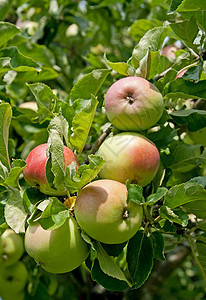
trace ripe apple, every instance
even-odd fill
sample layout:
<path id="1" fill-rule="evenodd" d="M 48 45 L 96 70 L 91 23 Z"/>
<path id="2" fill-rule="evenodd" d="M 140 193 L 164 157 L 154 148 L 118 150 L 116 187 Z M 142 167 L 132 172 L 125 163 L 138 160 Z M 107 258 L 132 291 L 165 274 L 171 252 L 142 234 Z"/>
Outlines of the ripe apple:
<path id="1" fill-rule="evenodd" d="M 175 52 L 179 49 L 175 46 L 173 45 L 168 45 L 164 47 L 160 52 L 161 55 L 163 55 L 168 58 L 170 62 L 174 63 L 174 62 L 176 59 L 177 58 L 174 52 Z"/>
<path id="2" fill-rule="evenodd" d="M 163 112 L 164 103 L 162 95 L 154 85 L 145 79 L 140 77 L 132 76 L 123 78 L 117 81 L 108 89 L 105 99 L 105 106 L 106 114 L 111 123 L 119 129 L 123 131 L 141 131 L 149 128 L 156 124 L 156 123 L 160 118 Z"/>
<path id="3" fill-rule="evenodd" d="M 20 235 L 16 233 L 11 229 L 6 229 L 6 230 L 2 235 L 0 239 L 2 243 L 3 247 L 1 254 L 0 263 L 0 264 L 2 267 L 6 267 L 10 266 L 14 264 L 20 259 L 24 252 L 24 244 L 23 239 Z"/>
<path id="4" fill-rule="evenodd" d="M 47 147 L 47 143 L 46 143 L 39 145 L 33 149 L 32 150 L 29 154 L 26 159 L 27 164 L 23 171 L 23 174 L 26 181 L 29 185 L 38 187 L 41 192 L 48 195 L 57 196 L 62 196 L 67 194 L 67 190 L 64 188 L 58 189 L 54 189 L 50 187 L 46 177 L 46 173 L 45 169 L 47 160 L 46 151 Z M 65 168 L 73 162 L 75 162 L 78 167 L 78 163 L 76 157 L 72 151 L 64 145 L 64 158 Z"/>
<path id="5" fill-rule="evenodd" d="M 190 138 L 193 142 L 193 143 L 198 144 L 199 144 L 206 147 L 206 127 L 202 128 L 200 130 L 193 132 L 188 132 L 188 134 Z"/>
<path id="6" fill-rule="evenodd" d="M 120 182 L 124 183 L 128 180 L 139 185 L 143 187 L 150 183 L 155 176 L 158 170 L 160 162 L 160 158 L 158 150 L 154 144 L 148 139 L 144 136 L 138 133 L 130 132 L 124 132 L 108 138 L 103 142 L 98 151 L 97 154 L 103 157 L 106 162 L 103 166 L 99 174 L 100 177 L 104 179 L 109 179 L 116 180 Z"/>
<path id="7" fill-rule="evenodd" d="M 8 267 L 4 268 L 0 268 L 0 296 L 4 297 L 4 295 L 14 294 L 19 293 L 23 290 L 27 282 L 28 276 L 28 272 L 26 267 L 24 263 L 20 261 L 18 261 L 18 262 Z"/>
<path id="8" fill-rule="evenodd" d="M 142 211 L 142 206 L 132 201 L 127 202 L 127 189 L 125 184 L 112 180 L 96 180 L 85 186 L 80 192 L 75 203 L 74 210 L 75 216 L 80 227 L 91 237 L 101 242 L 108 244 L 117 244 L 122 243 L 130 239 L 137 232 L 141 225 L 143 212 Z"/>
<path id="9" fill-rule="evenodd" d="M 33 101 L 29 101 L 27 102 L 22 103 L 18 106 L 21 108 L 24 108 L 33 110 L 33 111 L 37 112 L 38 108 L 37 103 Z"/>
<path id="10" fill-rule="evenodd" d="M 36 222 L 28 226 L 25 235 L 25 248 L 28 254 L 43 268 L 47 271 L 51 273 L 64 273 L 69 272 L 81 265 L 87 257 L 89 253 L 89 249 L 87 243 L 83 239 L 80 232 L 77 224 L 73 217 L 68 217 L 64 224 L 56 229 L 52 230 L 45 230 Z"/>

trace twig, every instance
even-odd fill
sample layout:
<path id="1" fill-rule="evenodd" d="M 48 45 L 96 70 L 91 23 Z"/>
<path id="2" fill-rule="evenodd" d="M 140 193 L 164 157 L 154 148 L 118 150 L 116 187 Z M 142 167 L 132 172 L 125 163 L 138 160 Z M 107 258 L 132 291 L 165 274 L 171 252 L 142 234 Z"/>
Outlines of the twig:
<path id="1" fill-rule="evenodd" d="M 102 133 L 102 134 L 93 145 L 89 154 L 89 155 L 94 154 L 95 154 L 98 149 L 103 142 L 106 138 L 111 132 L 112 128 L 111 130 L 111 126 L 107 128 L 105 132 Z M 88 155 L 83 164 L 88 164 L 89 162 Z"/>

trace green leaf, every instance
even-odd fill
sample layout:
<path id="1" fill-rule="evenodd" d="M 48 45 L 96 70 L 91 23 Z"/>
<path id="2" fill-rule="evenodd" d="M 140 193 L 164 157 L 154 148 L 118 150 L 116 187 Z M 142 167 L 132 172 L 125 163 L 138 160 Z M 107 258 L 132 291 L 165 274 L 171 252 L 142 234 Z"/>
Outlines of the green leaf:
<path id="1" fill-rule="evenodd" d="M 145 203 L 143 204 L 146 205 L 153 205 L 160 200 L 166 195 L 168 191 L 167 188 L 163 187 L 159 187 L 156 192 L 157 193 L 152 194 L 148 196 Z"/>
<path id="2" fill-rule="evenodd" d="M 141 38 L 139 42 L 135 47 L 132 54 L 132 62 L 134 67 L 137 68 L 139 65 L 140 60 L 145 56 L 149 48 L 152 51 L 157 51 L 161 49 L 166 36 L 168 36 L 171 30 L 169 27 L 156 27 L 146 32 L 144 36 Z"/>
<path id="3" fill-rule="evenodd" d="M 202 80 L 197 83 L 195 83 L 191 81 L 185 80 L 182 78 L 176 78 L 178 79 L 172 81 L 167 85 L 163 91 L 165 98 L 168 99 L 172 98 L 177 99 L 179 98 L 188 99 L 190 98 L 197 99 L 201 98 L 206 100 L 206 80 Z"/>
<path id="4" fill-rule="evenodd" d="M 205 2 L 201 0 L 195 0 L 197 1 L 189 0 L 183 0 L 179 6 L 178 7 L 176 11 L 178 12 L 182 12 L 186 11 L 186 12 L 190 11 L 194 11 L 205 10 Z"/>
<path id="5" fill-rule="evenodd" d="M 203 188 L 206 188 L 206 176 L 197 176 L 199 177 L 195 177 L 189 180 L 189 182 L 194 182 L 198 184 L 203 186 Z"/>
<path id="6" fill-rule="evenodd" d="M 180 110 L 169 113 L 177 124 L 182 125 L 186 124 L 189 131 L 196 131 L 204 127 L 205 127 L 206 121 L 206 111 L 202 110 L 192 109 L 188 109 L 184 110 Z"/>
<path id="7" fill-rule="evenodd" d="M 18 72 L 33 71 L 39 72 L 41 70 L 38 64 L 31 59 L 21 54 L 16 47 L 9 47 L 2 50 L 0 50 L 0 73 L 3 73 L 12 70 L 14 70 Z"/>
<path id="8" fill-rule="evenodd" d="M 186 227 L 188 223 L 188 215 L 180 209 L 178 209 L 172 210 L 172 209 L 168 207 L 163 205 L 160 209 L 160 216 L 165 219 L 169 220 L 169 221 L 177 223 L 183 226 L 184 227 Z"/>
<path id="9" fill-rule="evenodd" d="M 38 107 L 38 112 L 39 122 L 42 123 L 46 120 L 50 120 L 53 116 L 53 111 L 57 98 L 53 93 L 51 89 L 46 85 L 42 83 L 36 83 L 32 84 L 28 84 L 28 86 L 31 91 L 35 97 Z"/>
<path id="10" fill-rule="evenodd" d="M 201 59 L 196 66 L 191 66 L 193 67 L 188 68 L 187 72 L 184 74 L 182 78 L 186 80 L 191 80 L 196 83 L 199 82 L 202 72 L 203 68 L 203 62 Z"/>
<path id="11" fill-rule="evenodd" d="M 86 75 L 75 84 L 72 89 L 70 94 L 70 98 L 72 102 L 73 102 L 78 99 L 84 99 L 88 100 L 89 99 L 93 96 L 95 96 L 108 75 L 111 73 L 111 70 L 103 69 L 97 69 Z"/>
<path id="12" fill-rule="evenodd" d="M 31 187 L 27 188 L 26 188 L 23 193 L 23 199 L 25 206 L 26 210 L 31 214 L 32 214 L 34 210 L 36 205 L 41 201 L 46 199 L 46 195 L 41 193 L 38 189 Z"/>
<path id="13" fill-rule="evenodd" d="M 15 159 L 17 160 L 13 160 L 10 172 L 4 183 L 5 186 L 9 186 L 14 188 L 18 188 L 18 180 L 21 173 L 25 167 L 26 165 L 25 161 L 24 161 L 20 159 Z"/>
<path id="14" fill-rule="evenodd" d="M 0 162 L 0 184 L 2 184 L 6 179 L 9 173 L 7 167 L 3 165 L 1 161 Z"/>
<path id="15" fill-rule="evenodd" d="M 129 201 L 132 201 L 138 204 L 144 203 L 145 201 L 144 197 L 143 196 L 143 188 L 135 184 L 130 184 L 129 180 L 128 182 L 127 180 L 126 185 L 128 194 L 127 197 L 127 203 L 129 203 Z"/>
<path id="16" fill-rule="evenodd" d="M 102 157 L 95 155 L 89 155 L 89 164 L 87 165 L 81 165 L 76 171 L 76 165 L 72 163 L 68 166 L 67 166 L 66 170 L 65 185 L 68 190 L 72 193 L 78 192 L 80 189 L 95 178 L 101 169 L 104 163 L 104 161 Z"/>
<path id="17" fill-rule="evenodd" d="M 113 278 L 117 279 L 121 281 L 125 281 L 130 287 L 131 285 L 131 284 L 123 272 L 119 267 L 113 258 L 107 254 L 107 253 L 99 242 L 95 241 L 94 240 L 93 245 L 97 254 L 97 259 L 98 259 L 101 270 L 107 275 Z"/>
<path id="18" fill-rule="evenodd" d="M 70 139 L 70 141 L 73 146 L 77 151 L 79 155 L 80 155 L 86 142 L 93 120 L 98 102 L 96 97 L 92 96 L 91 100 L 87 100 L 85 103 L 85 101 L 81 99 L 77 100 L 74 102 L 75 106 L 75 111 L 77 111 L 76 115 L 74 117 L 72 122 L 73 128 L 73 133 Z M 84 105 L 83 109 L 81 109 L 82 104 Z"/>
<path id="19" fill-rule="evenodd" d="M 108 290 L 113 291 L 120 291 L 120 292 L 125 290 L 129 287 L 127 283 L 125 281 L 117 279 L 107 275 L 102 271 L 98 260 L 96 259 L 94 262 L 94 263 L 91 270 L 91 276 L 93 280 L 97 282 L 102 286 Z"/>
<path id="20" fill-rule="evenodd" d="M 25 224 L 27 216 L 27 213 L 24 206 L 23 198 L 21 195 L 19 190 L 15 190 L 12 194 L 8 199 L 5 208 L 5 217 L 6 221 L 10 228 L 11 228 L 17 233 L 24 233 L 25 231 Z"/>
<path id="21" fill-rule="evenodd" d="M 10 169 L 10 165 L 8 149 L 9 130 L 10 125 L 12 116 L 12 111 L 11 106 L 7 103 L 0 103 L 0 159 L 3 165 L 8 169 Z"/>
<path id="22" fill-rule="evenodd" d="M 171 13 L 175 12 L 178 7 L 182 2 L 184 0 L 171 0 L 170 10 L 169 13 Z"/>
<path id="23" fill-rule="evenodd" d="M 104 58 L 109 67 L 116 71 L 117 72 L 122 75 L 129 76 L 133 76 L 135 75 L 135 71 L 134 67 L 133 67 L 127 63 L 123 62 L 113 62 L 109 61 L 106 57 L 106 56 L 105 54 Z"/>
<path id="24" fill-rule="evenodd" d="M 177 138 L 177 133 L 175 129 L 171 127 L 169 126 L 171 125 L 167 125 L 165 126 L 160 126 L 160 128 L 158 131 L 154 132 L 150 132 L 146 135 L 148 139 L 152 140 L 158 148 L 159 149 L 163 149 L 167 147 L 174 139 L 176 136 Z"/>
<path id="25" fill-rule="evenodd" d="M 38 72 L 30 70 L 28 73 L 28 71 L 24 72 L 19 72 L 16 77 L 16 80 L 23 82 L 37 82 L 49 80 L 54 79 L 58 77 L 58 73 L 52 68 L 46 67 L 42 67 L 40 71 Z"/>
<path id="26" fill-rule="evenodd" d="M 200 145 L 189 145 L 179 141 L 174 141 L 170 146 L 170 152 L 169 154 L 163 153 L 161 159 L 162 157 L 162 162 L 165 168 L 170 168 L 175 171 L 178 172 L 186 172 L 190 171 L 197 166 L 204 167 L 206 164 L 206 152 L 201 153 L 200 150 Z"/>
<path id="27" fill-rule="evenodd" d="M 164 239 L 162 234 L 158 231 L 153 231 L 149 237 L 151 241 L 153 249 L 154 258 L 156 258 L 158 260 L 165 260 L 164 251 Z"/>
<path id="28" fill-rule="evenodd" d="M 134 22 L 131 26 L 129 30 L 129 36 L 130 34 L 135 42 L 139 42 L 139 41 L 147 31 L 148 31 L 159 25 L 161 25 L 161 22 L 157 20 L 139 19 L 138 20 Z"/>
<path id="29" fill-rule="evenodd" d="M 59 115 L 56 115 L 51 121 L 48 127 L 49 134 L 48 145 L 47 154 L 48 152 L 48 158 L 46 166 L 46 173 L 48 180 L 48 181 L 52 188 L 60 189 L 64 190 L 65 188 L 64 182 L 65 174 L 64 151 L 63 137 L 65 139 L 68 144 L 68 124 L 66 120 L 63 116 Z M 52 175 L 51 177 L 51 172 L 52 172 L 53 177 Z M 50 170 L 51 167 L 51 171 Z"/>
<path id="30" fill-rule="evenodd" d="M 46 230 L 53 230 L 63 225 L 65 221 L 69 216 L 70 218 L 70 213 L 69 211 L 64 204 L 63 204 L 55 197 L 54 197 L 50 199 L 50 202 L 46 207 L 42 213 L 40 219 L 39 217 L 38 221 L 42 227 Z"/>
<path id="31" fill-rule="evenodd" d="M 177 36 L 179 40 L 183 42 L 187 47 L 193 49 L 197 54 L 198 52 L 198 50 L 196 46 L 193 42 L 197 35 L 198 31 L 198 27 L 194 18 L 189 19 L 191 20 L 187 20 L 175 23 L 171 23 L 170 26 L 175 35 Z"/>
<path id="32" fill-rule="evenodd" d="M 165 197 L 165 199 L 164 204 L 172 209 L 186 204 L 192 202 L 195 204 L 196 201 L 201 201 L 202 205 L 202 210 L 204 206 L 206 206 L 205 200 L 206 196 L 206 190 L 200 185 L 194 182 L 186 182 L 186 183 L 175 186 L 170 189 Z"/>
<path id="33" fill-rule="evenodd" d="M 151 240 L 147 237 L 143 231 L 138 231 L 136 235 L 129 240 L 127 252 L 127 258 L 128 268 L 131 276 L 135 284 L 135 288 L 139 288 L 145 282 L 149 275 L 153 267 L 153 250 Z"/>
<path id="34" fill-rule="evenodd" d="M 14 25 L 10 23 L 6 22 L 0 22 L 0 46 L 1 46 L 7 42 L 10 39 L 16 35 L 20 32 L 20 29 L 19 29 Z M 2 19 L 2 14 L 5 12 L 1 10 L 1 5 L 3 5 L 3 3 L 1 4 L 0 2 L 0 19 Z M 5 1 L 4 2 L 5 4 Z"/>
<path id="35" fill-rule="evenodd" d="M 164 71 L 170 66 L 170 62 L 169 61 L 165 56 L 161 55 L 160 55 L 159 51 L 152 51 L 148 50 L 148 51 L 144 57 L 143 57 L 139 63 L 139 67 L 136 71 L 136 76 L 140 76 L 149 80 L 155 76 L 162 73 Z"/>

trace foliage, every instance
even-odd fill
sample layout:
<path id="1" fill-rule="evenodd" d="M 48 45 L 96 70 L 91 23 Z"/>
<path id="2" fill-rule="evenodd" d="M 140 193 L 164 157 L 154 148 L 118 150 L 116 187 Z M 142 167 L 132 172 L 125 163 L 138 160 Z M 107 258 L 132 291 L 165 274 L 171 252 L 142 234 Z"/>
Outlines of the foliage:
<path id="1" fill-rule="evenodd" d="M 67 206 L 61 204 L 66 198 L 50 198 L 27 185 L 22 174 L 28 153 L 36 146 L 49 141 L 50 162 L 47 166 L 48 181 L 57 188 L 63 184 L 68 190 L 68 197 L 75 197 L 83 186 L 89 182 L 98 178 L 98 174 L 104 162 L 96 153 L 95 143 L 109 127 L 109 133 L 115 134 L 119 131 L 109 123 L 104 111 L 104 95 L 114 81 L 125 76 L 141 76 L 152 82 L 162 93 L 165 105 L 163 115 L 155 126 L 142 133 L 156 144 L 161 158 L 161 167 L 152 183 L 143 188 L 127 182 L 128 194 L 128 201 L 135 201 L 141 204 L 144 210 L 144 219 L 141 230 L 126 244 L 108 246 L 92 240 L 82 232 L 84 238 L 90 245 L 90 256 L 81 267 L 67 274 L 59 275 L 48 274 L 35 264 L 33 260 L 25 254 L 23 259 L 30 273 L 25 299 L 65 299 L 70 294 L 72 299 L 80 299 L 80 294 L 87 298 L 93 286 L 99 294 L 103 288 L 105 297 L 109 297 L 111 291 L 116 291 L 119 297 L 124 294 L 129 299 L 130 289 L 144 293 L 147 282 L 156 270 L 155 265 L 167 262 L 167 257 L 181 245 L 190 250 L 194 264 L 187 262 L 185 272 L 178 268 L 172 276 L 175 285 L 179 285 L 178 291 L 179 299 L 200 299 L 198 295 L 205 296 L 206 270 L 205 258 L 206 248 L 206 148 L 201 144 L 197 144 L 189 137 L 188 132 L 194 132 L 206 127 L 206 51 L 206 13 L 204 1 L 196 0 L 131 0 L 77 1 L 47 0 L 41 1 L 13 0 L 0 2 L 0 181 L 0 228 L 2 232 L 8 227 L 23 235 L 29 221 L 38 219 L 45 229 L 57 228 L 63 224 L 69 213 Z M 72 165 L 64 169 L 64 163 L 55 147 L 56 144 L 61 148 L 64 144 L 74 151 L 80 164 L 79 171 Z M 182 292 L 192 276 L 197 276 L 198 290 L 185 298 Z M 175 61 L 171 61 L 160 53 L 166 45 L 175 44 L 177 48 Z M 38 107 L 37 111 L 21 107 L 22 102 L 36 101 Z M 174 293 L 168 279 L 162 289 L 166 299 L 168 295 L 165 288 Z M 184 70 L 188 71 L 180 78 L 175 78 Z M 147 299 L 156 299 L 158 292 Z M 178 276 L 183 284 L 178 283 Z"/>

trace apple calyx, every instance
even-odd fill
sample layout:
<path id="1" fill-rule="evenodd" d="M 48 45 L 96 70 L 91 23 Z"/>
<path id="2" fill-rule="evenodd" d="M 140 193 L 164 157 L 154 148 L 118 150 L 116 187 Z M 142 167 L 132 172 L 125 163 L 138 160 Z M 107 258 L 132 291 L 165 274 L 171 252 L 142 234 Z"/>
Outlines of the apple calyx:
<path id="1" fill-rule="evenodd" d="M 125 219 L 127 219 L 129 216 L 129 211 L 125 209 L 123 212 L 122 218 Z"/>
<path id="2" fill-rule="evenodd" d="M 130 95 L 126 97 L 126 99 L 131 106 L 135 101 L 134 97 L 131 95 Z"/>

